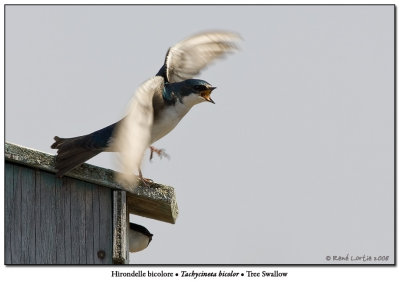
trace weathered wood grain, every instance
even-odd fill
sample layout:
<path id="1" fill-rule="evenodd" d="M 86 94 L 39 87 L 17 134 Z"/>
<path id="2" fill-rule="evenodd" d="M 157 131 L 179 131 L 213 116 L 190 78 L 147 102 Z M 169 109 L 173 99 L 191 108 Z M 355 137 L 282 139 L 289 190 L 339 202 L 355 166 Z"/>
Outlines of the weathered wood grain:
<path id="1" fill-rule="evenodd" d="M 14 165 L 5 162 L 5 190 L 4 194 L 5 198 L 5 228 L 4 232 L 5 240 L 5 264 L 12 264 L 11 253 L 12 227 L 13 221 L 13 210 L 14 210 L 12 201 L 13 197 L 14 187 L 14 175 L 13 177 L 14 169 Z"/>
<path id="2" fill-rule="evenodd" d="M 78 186 L 76 181 L 71 181 L 71 235 L 72 247 L 71 251 L 73 264 L 86 264 L 86 258 L 82 257 L 85 252 L 84 247 L 85 249 L 85 210 L 84 193 L 82 193 L 82 189 Z"/>
<path id="3" fill-rule="evenodd" d="M 71 186 L 74 180 L 70 178 L 63 178 L 62 181 L 62 188 L 64 197 L 62 203 L 63 201 L 64 209 L 64 223 L 63 221 L 64 229 L 64 236 L 65 256 L 65 264 L 71 264 L 73 263 L 72 254 L 72 244 L 71 217 Z"/>
<path id="4" fill-rule="evenodd" d="M 145 217 L 151 218 L 170 223 L 175 223 L 179 212 L 175 195 L 174 190 L 172 187 L 154 184 L 151 188 L 139 187 L 136 188 L 135 193 L 127 193 L 127 202 L 128 212 Z"/>
<path id="5" fill-rule="evenodd" d="M 22 195 L 21 188 L 22 190 L 22 182 L 24 182 L 24 177 L 20 167 L 15 167 L 13 175 L 14 179 L 13 184 L 13 191 L 11 199 L 12 209 L 11 214 L 12 222 L 10 227 L 11 229 L 11 259 L 12 263 L 20 263 L 22 260 L 22 215 L 21 213 L 22 209 L 21 205 Z"/>
<path id="6" fill-rule="evenodd" d="M 126 191 L 114 191 L 113 194 L 113 264 L 129 264 L 128 245 L 127 238 L 128 240 L 127 228 L 129 228 L 129 222 L 127 217 L 126 198 Z"/>
<path id="7" fill-rule="evenodd" d="M 35 172 L 35 199 L 36 203 L 35 212 L 35 246 L 36 244 L 35 257 L 36 263 L 40 264 L 42 261 L 42 250 L 39 249 L 38 246 L 41 246 L 43 239 L 41 236 L 41 219 L 40 215 L 41 195 L 41 185 L 40 178 L 36 176 L 36 169 Z M 19 166 L 15 166 L 16 169 Z"/>
<path id="8" fill-rule="evenodd" d="M 21 236 L 22 241 L 21 250 L 22 251 L 21 262 L 23 264 L 36 264 L 36 256 L 35 252 L 36 248 L 35 231 L 35 227 L 36 207 L 37 205 L 35 195 L 35 171 L 31 169 L 23 167 L 16 168 L 18 175 L 19 181 L 16 181 L 17 185 L 22 185 L 18 188 L 22 191 L 21 211 L 22 215 Z"/>
<path id="9" fill-rule="evenodd" d="M 99 251 L 104 251 L 105 257 L 101 260 L 103 264 L 111 264 L 112 262 L 112 215 L 112 191 L 103 187 L 98 187 L 99 191 L 99 201 L 100 205 L 99 222 L 102 229 L 99 240 Z"/>
<path id="10" fill-rule="evenodd" d="M 84 186 L 85 192 L 85 234 L 86 242 L 85 240 L 86 252 L 86 263 L 89 264 L 94 264 L 94 255 L 93 257 L 94 251 L 93 247 L 94 245 L 94 240 L 93 236 L 94 230 L 94 225 L 93 202 L 93 190 L 96 189 L 95 185 L 90 183 L 85 182 L 83 188 Z"/>
<path id="11" fill-rule="evenodd" d="M 65 233 L 65 229 L 67 219 L 69 224 L 69 216 L 68 219 L 66 217 L 65 204 L 64 204 L 66 196 L 66 190 L 63 186 L 63 180 L 57 178 L 55 181 L 55 205 L 56 227 L 56 264 L 66 264 L 66 243 Z"/>
<path id="12" fill-rule="evenodd" d="M 93 246 L 94 252 L 93 259 L 95 264 L 103 264 L 103 259 L 99 258 L 97 254 L 100 250 L 100 240 L 101 234 L 100 213 L 100 208 L 101 210 L 99 199 L 100 199 L 99 195 L 101 191 L 100 187 L 96 187 L 92 192 L 92 199 L 93 221 Z"/>
<path id="13" fill-rule="evenodd" d="M 98 185 L 67 177 L 60 179 L 56 178 L 54 174 L 13 163 L 6 162 L 5 169 L 5 264 L 112 264 L 112 190 Z M 98 256 L 98 251 L 104 251 L 106 255 L 102 260 Z"/>
<path id="14" fill-rule="evenodd" d="M 61 179 L 55 177 L 54 170 L 54 157 L 37 151 L 6 143 L 5 186 L 5 264 L 93 264 L 128 263 L 128 243 L 126 234 L 128 226 L 129 213 L 143 216 L 171 223 L 175 223 L 178 213 L 174 188 L 154 183 L 151 187 L 139 186 L 133 191 L 128 189 L 125 193 L 120 186 L 113 181 L 113 171 L 89 165 L 83 165 L 68 176 Z M 113 207 L 113 193 L 119 197 L 119 204 Z"/>
<path id="15" fill-rule="evenodd" d="M 54 173 L 56 172 L 55 165 L 55 156 L 32 149 L 6 142 L 5 145 L 5 156 L 6 160 Z M 132 193 L 133 189 L 126 188 L 113 181 L 114 172 L 110 169 L 106 169 L 84 163 L 67 173 L 66 176 L 78 179 L 110 188 L 129 191 Z"/>
<path id="16" fill-rule="evenodd" d="M 41 184 L 36 188 L 40 189 L 40 204 L 39 208 L 40 216 L 39 237 L 41 241 L 37 246 L 37 252 L 40 258 L 36 263 L 45 264 L 54 264 L 56 261 L 56 227 L 55 198 L 55 179 L 54 175 L 44 171 L 36 170 L 36 182 Z"/>
<path id="17" fill-rule="evenodd" d="M 83 164 L 66 174 L 66 176 L 96 184 L 116 190 L 123 190 L 128 192 L 127 196 L 128 202 L 128 212 L 138 215 L 170 223 L 175 223 L 178 215 L 178 208 L 174 190 L 172 187 L 155 183 L 149 187 L 140 184 L 136 189 L 124 188 L 114 181 L 114 171 L 87 164 Z M 50 172 L 55 172 L 54 164 L 55 160 L 54 156 L 41 152 L 19 146 L 6 142 L 5 147 L 5 154 L 6 160 L 22 164 Z"/>

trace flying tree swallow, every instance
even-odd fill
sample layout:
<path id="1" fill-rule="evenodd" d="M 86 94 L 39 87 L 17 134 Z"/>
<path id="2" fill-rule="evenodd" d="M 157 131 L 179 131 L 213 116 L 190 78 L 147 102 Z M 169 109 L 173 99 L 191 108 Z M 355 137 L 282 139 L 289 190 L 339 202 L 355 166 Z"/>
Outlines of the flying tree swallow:
<path id="1" fill-rule="evenodd" d="M 203 68 L 216 59 L 237 49 L 236 42 L 241 38 L 237 33 L 221 31 L 199 33 L 186 39 L 169 48 L 163 65 L 156 75 L 143 83 L 137 90 L 130 103 L 126 116 L 117 122 L 87 135 L 70 138 L 55 137 L 51 148 L 58 149 L 56 159 L 57 176 L 61 177 L 67 172 L 103 151 L 117 152 L 121 171 L 116 176 L 118 182 L 125 186 L 136 186 L 140 178 L 146 184 L 149 180 L 143 178 L 140 169 L 145 150 L 150 147 L 151 153 L 155 152 L 161 156 L 166 154 L 164 152 L 151 146 L 155 142 L 170 132 L 194 105 L 205 101 L 215 103 L 210 96 L 212 91 L 216 88 L 206 81 L 198 79 L 193 79 Z M 138 172 L 139 178 L 133 173 Z"/>

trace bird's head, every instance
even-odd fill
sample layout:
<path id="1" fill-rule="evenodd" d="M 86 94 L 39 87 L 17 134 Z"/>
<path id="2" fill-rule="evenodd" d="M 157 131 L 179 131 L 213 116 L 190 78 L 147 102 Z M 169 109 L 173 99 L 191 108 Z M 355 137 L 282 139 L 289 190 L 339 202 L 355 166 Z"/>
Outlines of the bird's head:
<path id="1" fill-rule="evenodd" d="M 137 252 L 142 250 L 146 248 L 152 240 L 153 234 L 150 233 L 148 229 L 143 226 L 130 222 L 130 227 L 128 231 L 129 245 L 129 251 L 132 252 Z"/>
<path id="2" fill-rule="evenodd" d="M 217 87 L 214 87 L 206 81 L 198 79 L 190 79 L 183 81 L 184 85 L 183 86 L 184 91 L 183 92 L 182 99 L 185 104 L 192 104 L 192 105 L 206 101 L 215 104 L 215 102 L 210 98 L 211 92 Z"/>

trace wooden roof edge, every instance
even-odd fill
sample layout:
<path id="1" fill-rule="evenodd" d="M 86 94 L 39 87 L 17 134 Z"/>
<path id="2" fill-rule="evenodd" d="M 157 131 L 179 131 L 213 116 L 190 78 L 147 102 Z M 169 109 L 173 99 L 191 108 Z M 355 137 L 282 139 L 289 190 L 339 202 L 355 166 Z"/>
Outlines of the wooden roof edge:
<path id="1" fill-rule="evenodd" d="M 127 192 L 128 205 L 128 210 L 132 213 L 154 219 L 171 223 L 175 223 L 178 213 L 178 209 L 175 192 L 173 187 L 157 183 L 153 183 L 150 188 L 141 184 L 137 187 L 133 189 L 125 188 L 114 181 L 114 175 L 115 171 L 97 166 L 85 163 L 70 171 L 65 176 L 85 181 L 113 189 L 120 190 Z M 55 156 L 33 149 L 14 144 L 9 142 L 5 142 L 5 160 L 8 161 L 43 170 L 53 173 L 56 173 L 55 164 Z M 162 206 L 163 208 L 159 210 L 155 210 L 148 208 L 145 212 L 140 209 L 134 209 L 135 205 L 140 206 L 146 205 L 155 207 Z"/>

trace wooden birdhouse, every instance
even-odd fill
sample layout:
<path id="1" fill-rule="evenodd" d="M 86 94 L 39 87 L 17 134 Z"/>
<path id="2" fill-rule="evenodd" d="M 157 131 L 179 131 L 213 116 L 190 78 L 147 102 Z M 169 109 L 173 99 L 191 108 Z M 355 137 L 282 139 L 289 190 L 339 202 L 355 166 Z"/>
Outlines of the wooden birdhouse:
<path id="1" fill-rule="evenodd" d="M 84 164 L 76 168 L 61 178 L 56 178 L 54 166 L 55 157 L 45 153 L 12 144 L 5 143 L 5 264 L 129 264 L 128 245 L 129 214 L 134 214 L 174 224 L 178 215 L 178 211 L 174 188 L 157 184 L 151 187 L 140 186 L 133 190 L 126 190 L 113 181 L 113 171 L 91 165 Z"/>

